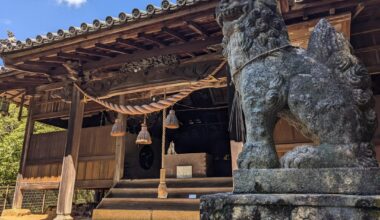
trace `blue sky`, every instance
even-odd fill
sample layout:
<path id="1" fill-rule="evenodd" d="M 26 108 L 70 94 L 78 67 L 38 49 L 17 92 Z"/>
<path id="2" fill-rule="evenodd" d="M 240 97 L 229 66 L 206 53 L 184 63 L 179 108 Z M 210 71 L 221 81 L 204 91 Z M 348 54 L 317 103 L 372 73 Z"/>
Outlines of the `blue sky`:
<path id="1" fill-rule="evenodd" d="M 105 17 L 110 15 L 116 17 L 123 11 L 131 14 L 133 8 L 145 9 L 146 5 L 150 3 L 159 6 L 162 0 L 0 0 L 1 9 L 0 16 L 0 38 L 6 38 L 6 31 L 9 30 L 13 31 L 18 40 L 24 40 L 29 37 L 32 38 L 39 34 L 45 34 L 48 32 L 55 32 L 59 29 L 68 29 L 69 26 L 78 26 L 83 22 L 91 23 L 95 19 L 105 19 Z M 0 66 L 2 62 L 0 58 Z"/>

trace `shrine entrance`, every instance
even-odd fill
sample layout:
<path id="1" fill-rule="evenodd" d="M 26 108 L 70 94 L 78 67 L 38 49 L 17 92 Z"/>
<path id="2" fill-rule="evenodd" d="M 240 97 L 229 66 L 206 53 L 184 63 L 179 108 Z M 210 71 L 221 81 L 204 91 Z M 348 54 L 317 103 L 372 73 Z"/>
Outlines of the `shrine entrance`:
<path id="1" fill-rule="evenodd" d="M 181 126 L 177 129 L 166 129 L 165 154 L 165 166 L 168 178 L 177 178 L 177 174 L 181 176 L 186 174 L 189 177 L 232 177 L 230 142 L 228 128 L 229 115 L 227 97 L 227 88 L 220 88 L 218 89 L 206 89 L 195 92 L 182 101 L 174 105 L 173 108 Z M 127 139 L 124 169 L 124 179 L 136 179 L 159 178 L 159 172 L 161 164 L 162 120 L 162 114 L 158 113 L 147 117 L 148 129 L 152 138 L 152 145 L 138 145 L 134 142 L 140 129 L 139 125 L 142 119 L 134 117 L 127 119 Z M 188 168 L 182 175 L 180 170 Z M 171 145 L 171 152 L 167 151 Z"/>

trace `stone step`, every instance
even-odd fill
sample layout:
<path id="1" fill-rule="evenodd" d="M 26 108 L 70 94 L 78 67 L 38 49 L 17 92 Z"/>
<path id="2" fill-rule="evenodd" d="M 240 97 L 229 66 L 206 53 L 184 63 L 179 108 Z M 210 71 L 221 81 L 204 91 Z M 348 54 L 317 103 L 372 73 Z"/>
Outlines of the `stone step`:
<path id="1" fill-rule="evenodd" d="M 127 210 L 105 209 L 95 209 L 93 215 L 92 220 L 153 220 L 151 219 L 158 220 L 200 220 L 200 214 L 199 210 L 195 211 L 171 210 Z"/>
<path id="2" fill-rule="evenodd" d="M 216 177 L 214 178 L 196 178 L 182 179 L 170 178 L 166 179 L 166 183 L 168 188 L 186 188 L 193 187 L 197 188 L 204 187 L 208 188 L 213 187 L 233 187 L 233 182 L 231 177 Z M 115 188 L 157 188 L 159 184 L 159 179 L 138 179 L 134 180 L 122 180 L 117 184 L 116 184 Z"/>
<path id="3" fill-rule="evenodd" d="M 104 198 L 99 205 L 97 209 L 105 209 L 128 210 L 169 210 L 174 211 L 172 210 L 193 211 L 198 211 L 199 209 L 200 199 L 191 199 L 171 198 L 167 199 L 149 198 Z"/>
<path id="4" fill-rule="evenodd" d="M 189 194 L 195 194 L 197 198 L 203 195 L 219 193 L 228 192 L 232 192 L 233 188 L 231 187 L 202 187 L 200 188 L 168 188 L 168 198 L 189 198 Z M 114 188 L 109 191 L 108 198 L 157 198 L 157 188 Z"/>

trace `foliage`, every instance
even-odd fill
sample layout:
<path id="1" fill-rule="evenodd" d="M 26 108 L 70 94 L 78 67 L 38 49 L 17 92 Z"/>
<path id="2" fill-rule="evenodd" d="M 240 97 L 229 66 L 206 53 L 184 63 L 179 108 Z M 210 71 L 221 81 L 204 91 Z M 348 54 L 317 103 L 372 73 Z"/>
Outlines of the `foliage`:
<path id="1" fill-rule="evenodd" d="M 21 155 L 26 124 L 26 119 L 27 111 L 24 107 L 23 112 L 23 116 L 21 121 L 18 120 L 19 107 L 11 103 L 8 116 L 0 116 L 0 185 L 10 184 L 15 182 L 19 166 Z M 56 131 L 61 129 L 51 126 L 37 122 L 34 127 L 34 133 L 44 133 Z"/>

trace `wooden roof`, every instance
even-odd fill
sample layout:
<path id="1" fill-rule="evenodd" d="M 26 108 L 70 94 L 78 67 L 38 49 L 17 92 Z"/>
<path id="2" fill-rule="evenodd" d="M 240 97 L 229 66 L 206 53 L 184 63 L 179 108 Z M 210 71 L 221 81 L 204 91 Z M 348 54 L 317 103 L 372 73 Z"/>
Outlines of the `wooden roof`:
<path id="1" fill-rule="evenodd" d="M 94 20 L 93 24 L 82 24 L 79 28 L 71 27 L 66 30 L 60 30 L 55 33 L 48 33 L 44 36 L 38 36 L 33 40 L 9 42 L 3 45 L 0 54 L 4 61 L 6 68 L 0 69 L 0 92 L 11 91 L 14 96 L 22 90 L 38 90 L 45 89 L 47 84 L 52 85 L 65 81 L 70 77 L 62 64 L 71 61 L 76 61 L 82 64 L 83 70 L 95 75 L 101 74 L 105 75 L 119 70 L 123 64 L 161 55 L 177 55 L 181 63 L 215 62 L 222 59 L 218 46 L 222 39 L 221 30 L 214 18 L 214 11 L 220 0 L 179 0 L 174 4 L 164 0 L 160 7 L 147 6 L 146 11 L 134 9 L 130 15 L 122 13 L 117 17 L 107 16 L 105 20 Z M 331 15 L 350 13 L 352 17 L 352 40 L 355 48 L 359 48 L 358 56 L 371 66 L 369 70 L 378 73 L 379 59 L 375 63 L 372 56 L 366 56 L 367 50 L 378 52 L 380 41 L 370 41 L 375 44 L 361 46 L 360 39 L 370 33 L 374 39 L 379 38 L 380 28 L 380 0 L 321 0 L 317 1 L 305 0 L 300 3 L 289 4 L 289 0 L 280 0 L 280 7 L 286 22 L 290 25 Z"/>

